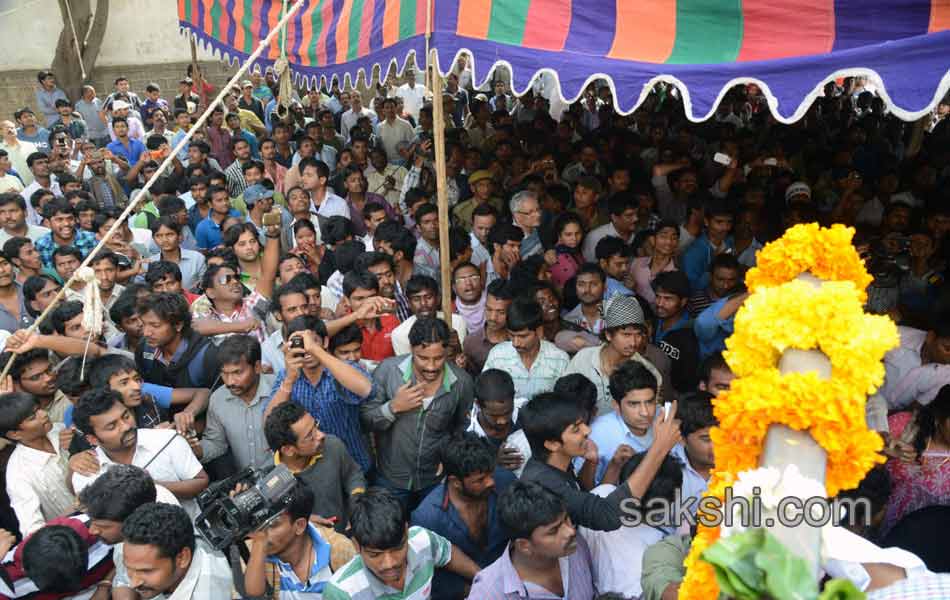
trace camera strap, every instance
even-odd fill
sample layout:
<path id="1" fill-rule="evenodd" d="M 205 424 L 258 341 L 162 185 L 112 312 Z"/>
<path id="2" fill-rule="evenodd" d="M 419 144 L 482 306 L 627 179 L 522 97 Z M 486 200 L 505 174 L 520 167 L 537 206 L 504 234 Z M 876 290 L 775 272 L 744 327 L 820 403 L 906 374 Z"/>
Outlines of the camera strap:
<path id="1" fill-rule="evenodd" d="M 161 454 L 172 442 L 177 437 L 179 437 L 179 433 L 173 430 L 174 434 L 169 439 L 159 450 L 142 468 L 142 469 L 147 471 L 148 468 L 156 458 L 158 458 Z"/>

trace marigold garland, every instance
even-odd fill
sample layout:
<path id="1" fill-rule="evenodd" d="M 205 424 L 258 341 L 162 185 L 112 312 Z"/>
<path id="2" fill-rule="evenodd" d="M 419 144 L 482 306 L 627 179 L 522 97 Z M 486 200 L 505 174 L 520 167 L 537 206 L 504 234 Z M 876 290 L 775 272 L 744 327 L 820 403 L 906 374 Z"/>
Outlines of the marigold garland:
<path id="1" fill-rule="evenodd" d="M 760 288 L 780 285 L 794 279 L 804 272 L 809 272 L 816 277 L 828 281 L 851 281 L 860 293 L 862 303 L 866 298 L 865 290 L 873 278 L 867 273 L 864 264 L 851 244 L 855 229 L 838 224 L 823 229 L 814 223 L 797 225 L 787 230 L 781 238 L 764 246 L 756 255 L 756 266 L 747 272 L 745 279 L 748 289 L 754 292 Z"/>
<path id="2" fill-rule="evenodd" d="M 746 284 L 753 293 L 735 316 L 735 332 L 726 342 L 725 357 L 736 376 L 729 391 L 719 395 L 712 403 L 720 426 L 711 430 L 717 463 L 710 479 L 708 495 L 723 499 L 725 490 L 742 472 L 757 468 L 767 431 L 771 424 L 784 424 L 796 430 L 808 430 L 827 454 L 825 487 L 830 495 L 855 487 L 875 464 L 883 461 L 881 436 L 866 427 L 865 399 L 881 385 L 884 375 L 882 356 L 899 342 L 896 326 L 888 318 L 864 314 L 865 289 L 872 279 L 851 244 L 853 230 L 837 224 L 828 229 L 813 224 L 791 227 L 781 239 L 766 246 L 757 255 L 757 266 L 746 274 Z M 713 567 L 700 558 L 701 553 L 719 539 L 719 529 L 700 525 L 684 564 L 687 570 L 678 598 L 704 600 L 717 599 L 719 592 Z M 831 379 L 823 380 L 814 372 L 780 374 L 777 364 L 783 352 L 789 348 L 822 351 L 831 363 Z M 819 287 L 795 278 L 806 272 L 824 281 Z"/>

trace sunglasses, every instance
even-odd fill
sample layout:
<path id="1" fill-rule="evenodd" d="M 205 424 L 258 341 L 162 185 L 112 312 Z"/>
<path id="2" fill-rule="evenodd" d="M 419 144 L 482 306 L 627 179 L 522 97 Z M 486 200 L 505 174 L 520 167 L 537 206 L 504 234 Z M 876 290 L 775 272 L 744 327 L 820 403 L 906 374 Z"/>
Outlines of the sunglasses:
<path id="1" fill-rule="evenodd" d="M 227 285 L 231 283 L 235 283 L 240 282 L 240 277 L 235 274 L 223 274 L 216 279 L 216 283 L 220 285 Z"/>

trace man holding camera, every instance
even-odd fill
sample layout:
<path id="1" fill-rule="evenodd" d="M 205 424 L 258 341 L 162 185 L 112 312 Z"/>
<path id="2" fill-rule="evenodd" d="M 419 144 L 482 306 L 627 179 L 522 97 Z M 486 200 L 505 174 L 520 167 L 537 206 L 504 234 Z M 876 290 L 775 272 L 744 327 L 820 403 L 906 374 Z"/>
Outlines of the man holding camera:
<path id="1" fill-rule="evenodd" d="M 314 502 L 314 492 L 298 478 L 298 484 L 290 494 L 290 500 L 285 511 L 281 513 L 266 528 L 250 533 L 250 556 L 245 571 L 245 592 L 247 597 L 264 597 L 282 600 L 296 600 L 320 597 L 330 577 L 356 555 L 352 542 L 343 535 L 310 522 L 311 508 Z"/>
<path id="2" fill-rule="evenodd" d="M 286 370 L 279 373 L 275 379 L 272 398 L 264 412 L 265 421 L 275 408 L 290 400 L 305 408 L 324 430 L 342 439 L 351 456 L 364 472 L 369 471 L 373 462 L 360 428 L 359 408 L 370 396 L 373 386 L 368 376 L 358 367 L 334 357 L 327 349 L 329 337 L 325 324 L 313 316 L 300 316 L 287 323 L 287 342 L 283 347 Z"/>

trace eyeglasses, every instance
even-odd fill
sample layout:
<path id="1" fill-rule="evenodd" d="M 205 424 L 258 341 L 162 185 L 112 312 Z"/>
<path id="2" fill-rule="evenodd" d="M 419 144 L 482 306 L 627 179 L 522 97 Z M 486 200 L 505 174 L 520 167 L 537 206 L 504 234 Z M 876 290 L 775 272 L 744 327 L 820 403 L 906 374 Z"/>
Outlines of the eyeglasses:
<path id="1" fill-rule="evenodd" d="M 240 277 L 235 274 L 223 274 L 216 279 L 216 283 L 220 285 L 227 285 L 227 284 L 240 282 Z"/>

